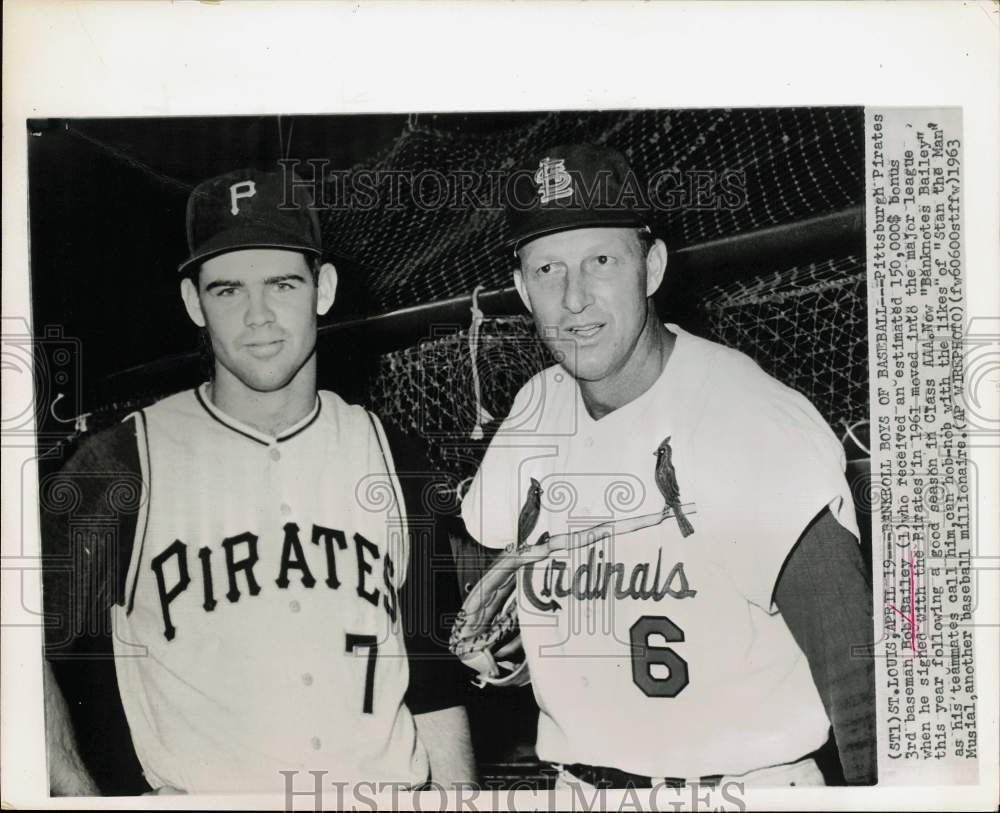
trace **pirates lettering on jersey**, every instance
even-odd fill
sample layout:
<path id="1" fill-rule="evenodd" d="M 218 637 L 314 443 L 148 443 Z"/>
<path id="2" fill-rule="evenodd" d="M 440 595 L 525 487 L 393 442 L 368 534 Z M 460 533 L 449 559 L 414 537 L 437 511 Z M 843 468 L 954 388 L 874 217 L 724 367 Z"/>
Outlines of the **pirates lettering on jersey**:
<path id="1" fill-rule="evenodd" d="M 534 570 L 536 563 L 526 565 L 523 586 L 525 595 L 531 605 L 541 611 L 558 611 L 562 606 L 556 599 L 572 596 L 578 600 L 602 600 L 607 598 L 660 601 L 668 596 L 676 599 L 693 598 L 698 592 L 690 587 L 682 562 L 676 562 L 665 574 L 662 559 L 662 550 L 658 551 L 655 563 L 643 562 L 635 564 L 628 573 L 623 562 L 604 562 L 604 551 L 590 547 L 586 560 L 569 573 L 566 561 L 551 558 L 544 561 L 540 588 L 536 588 Z"/>
<path id="2" fill-rule="evenodd" d="M 343 584 L 337 564 L 356 573 L 355 589 L 359 598 L 376 607 L 381 605 L 393 623 L 396 619 L 398 600 L 394 579 L 396 568 L 389 554 L 358 532 L 349 537 L 344 531 L 313 524 L 308 538 L 318 551 L 307 556 L 297 522 L 287 522 L 283 527 L 282 552 L 278 571 L 272 582 L 281 590 L 294 589 L 297 585 L 312 590 L 318 582 L 314 572 L 327 574 L 324 583 L 327 589 L 338 590 Z M 224 576 L 213 571 L 213 549 L 205 545 L 198 550 L 202 607 L 207 614 L 217 607 L 216 580 L 223 580 L 228 590 L 223 594 L 230 603 L 238 603 L 245 594 L 251 598 L 260 594 L 271 581 L 257 572 L 259 536 L 248 531 L 222 539 Z M 155 577 L 163 623 L 163 635 L 169 642 L 175 638 L 178 631 L 171 618 L 170 606 L 191 587 L 193 566 L 189 561 L 189 545 L 179 538 L 150 560 L 150 567 Z M 383 563 L 381 580 L 375 575 L 377 562 Z M 354 558 L 348 552 L 338 559 L 338 551 L 346 552 L 353 547 Z"/>

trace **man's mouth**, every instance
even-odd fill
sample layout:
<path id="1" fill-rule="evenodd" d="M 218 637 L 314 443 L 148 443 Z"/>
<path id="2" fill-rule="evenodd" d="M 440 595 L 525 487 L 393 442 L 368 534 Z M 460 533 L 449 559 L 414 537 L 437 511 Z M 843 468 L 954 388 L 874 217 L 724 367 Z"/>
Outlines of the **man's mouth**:
<path id="1" fill-rule="evenodd" d="M 280 352 L 284 344 L 284 340 L 279 339 L 271 341 L 247 343 L 245 346 L 248 353 L 255 358 L 260 359 L 268 359 L 273 357 Z"/>
<path id="2" fill-rule="evenodd" d="M 578 325 L 567 328 L 566 332 L 575 337 L 581 339 L 590 339 L 597 335 L 600 330 L 604 327 L 604 323 L 588 323 L 586 324 Z"/>

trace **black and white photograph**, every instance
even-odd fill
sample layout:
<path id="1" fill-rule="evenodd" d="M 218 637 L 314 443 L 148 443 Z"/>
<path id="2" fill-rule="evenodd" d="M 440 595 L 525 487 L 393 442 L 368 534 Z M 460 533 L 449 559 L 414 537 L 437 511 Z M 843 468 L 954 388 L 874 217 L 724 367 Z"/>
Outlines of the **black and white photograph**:
<path id="1" fill-rule="evenodd" d="M 51 364 L 67 371 L 66 384 L 47 393 L 39 488 L 46 573 L 49 766 L 53 793 L 282 791 L 283 771 L 323 770 L 343 781 L 538 783 L 652 787 L 655 783 L 872 784 L 877 781 L 869 531 L 863 113 L 857 107 L 405 115 L 28 121 L 35 339 L 54 338 Z"/>
<path id="2" fill-rule="evenodd" d="M 23 518 L 20 541 L 5 520 L 5 558 L 20 567 L 17 617 L 5 601 L 5 627 L 34 631 L 16 652 L 31 662 L 44 798 L 222 797 L 233 803 L 363 809 L 464 801 L 473 809 L 508 809 L 522 792 L 540 809 L 621 809 L 622 791 L 644 801 L 633 808 L 758 809 L 759 793 L 847 800 L 918 784 L 975 786 L 990 768 L 992 645 L 980 622 L 992 607 L 986 549 L 993 435 L 974 354 L 991 345 L 967 280 L 970 122 L 956 107 L 764 102 L 727 103 L 385 106 L 265 104 L 255 113 L 201 105 L 196 113 L 93 114 L 37 108 L 18 122 L 24 157 L 26 311 L 4 310 L 4 374 L 30 383 L 4 398 L 4 445 Z"/>

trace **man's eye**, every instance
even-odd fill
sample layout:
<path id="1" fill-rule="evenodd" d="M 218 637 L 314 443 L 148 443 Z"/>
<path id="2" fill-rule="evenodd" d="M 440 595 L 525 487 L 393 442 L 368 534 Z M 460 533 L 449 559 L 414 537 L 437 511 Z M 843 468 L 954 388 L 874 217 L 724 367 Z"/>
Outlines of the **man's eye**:
<path id="1" fill-rule="evenodd" d="M 552 269 L 551 264 L 546 264 L 539 267 L 536 272 L 540 275 L 545 275 L 549 273 Z"/>
<path id="2" fill-rule="evenodd" d="M 222 297 L 232 296 L 236 293 L 237 289 L 232 287 L 225 288 L 221 288 L 217 289 L 216 294 L 217 296 Z"/>
<path id="3" fill-rule="evenodd" d="M 602 255 L 596 256 L 596 262 L 600 265 L 606 265 L 611 262 L 611 258 L 607 255 Z"/>
<path id="4" fill-rule="evenodd" d="M 295 289 L 295 286 L 291 283 L 282 281 L 275 283 L 275 288 L 280 291 L 290 291 Z"/>

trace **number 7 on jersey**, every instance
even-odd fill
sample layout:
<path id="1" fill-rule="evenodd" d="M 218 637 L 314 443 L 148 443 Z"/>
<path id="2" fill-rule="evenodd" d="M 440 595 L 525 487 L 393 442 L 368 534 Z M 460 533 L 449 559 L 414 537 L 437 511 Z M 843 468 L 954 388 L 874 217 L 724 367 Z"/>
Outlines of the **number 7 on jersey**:
<path id="1" fill-rule="evenodd" d="M 367 647 L 369 651 L 367 661 L 363 707 L 363 713 L 368 714 L 373 714 L 373 700 L 375 671 L 378 647 L 376 637 L 372 635 L 363 635 L 346 633 L 346 652 L 351 653 L 357 648 Z"/>

